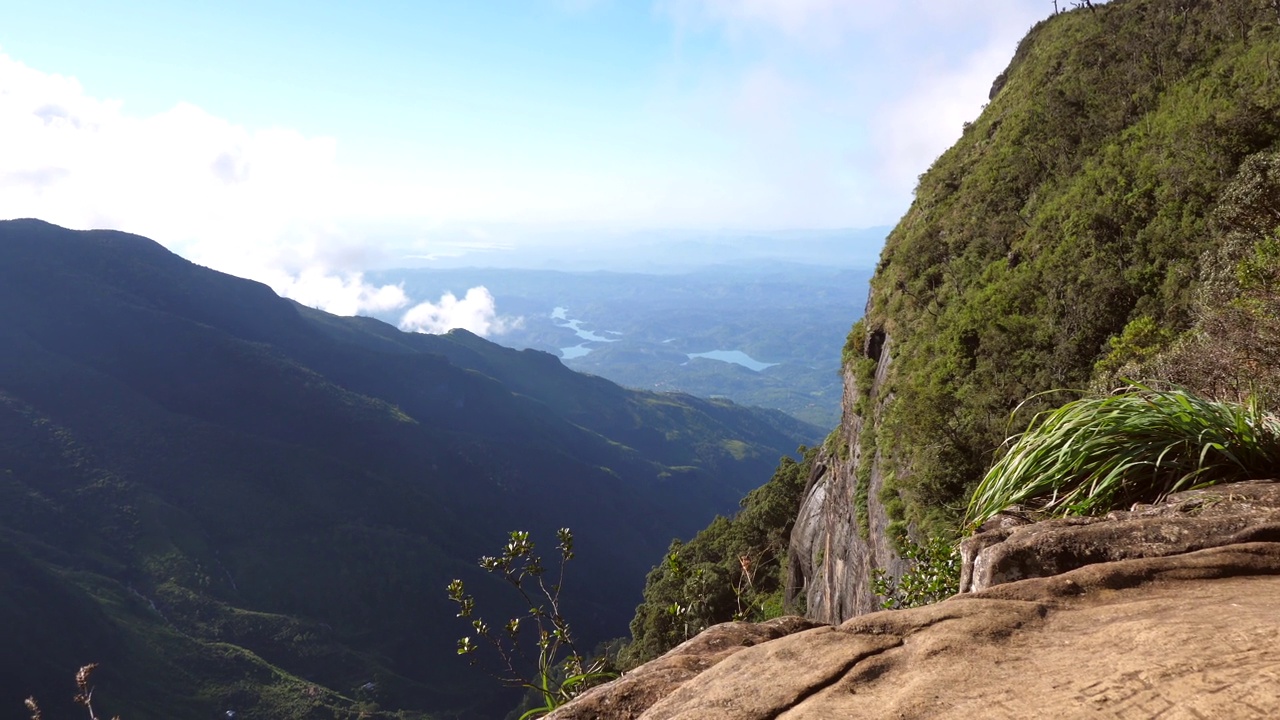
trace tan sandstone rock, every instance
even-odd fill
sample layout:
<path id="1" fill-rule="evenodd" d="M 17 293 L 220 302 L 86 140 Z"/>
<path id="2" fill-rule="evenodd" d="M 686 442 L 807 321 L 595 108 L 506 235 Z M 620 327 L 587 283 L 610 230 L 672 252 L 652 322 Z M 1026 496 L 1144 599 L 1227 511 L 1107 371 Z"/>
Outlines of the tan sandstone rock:
<path id="1" fill-rule="evenodd" d="M 732 720 L 859 718 L 931 719 L 936 718 L 1280 718 L 1280 543 L 1268 509 L 1280 501 L 1276 484 L 1249 483 L 1178 497 L 1161 506 L 1114 514 L 1110 520 L 1080 524 L 1053 521 L 1062 534 L 1040 532 L 1034 545 L 1055 558 L 1080 541 L 1077 529 L 1097 525 L 1130 549 L 1113 548 L 1115 559 L 1003 584 L 923 608 L 863 615 L 832 628 L 791 617 L 758 626 L 735 624 L 715 627 L 664 656 L 566 706 L 551 717 L 559 719 Z M 1188 517 L 1209 518 L 1214 540 L 1205 540 L 1180 523 Z M 1147 521 L 1161 517 L 1177 521 L 1160 534 Z M 1002 539 L 1032 536 L 1028 530 L 1017 529 Z M 1133 534 L 1118 530 L 1133 522 Z M 1046 559 L 1038 567 L 1056 568 Z"/>
<path id="2" fill-rule="evenodd" d="M 1022 579 L 1051 576 L 1090 564 L 1132 558 L 1169 556 L 1206 548 L 1255 541 L 1280 541 L 1280 483 L 1273 481 L 1250 481 L 1176 493 L 1157 505 L 1136 506 L 1133 510 L 1113 512 L 1104 517 L 1072 518 L 1052 520 L 1029 524 L 1012 516 L 999 517 L 994 528 L 970 537 L 961 544 L 962 565 L 961 592 L 971 592 Z"/>

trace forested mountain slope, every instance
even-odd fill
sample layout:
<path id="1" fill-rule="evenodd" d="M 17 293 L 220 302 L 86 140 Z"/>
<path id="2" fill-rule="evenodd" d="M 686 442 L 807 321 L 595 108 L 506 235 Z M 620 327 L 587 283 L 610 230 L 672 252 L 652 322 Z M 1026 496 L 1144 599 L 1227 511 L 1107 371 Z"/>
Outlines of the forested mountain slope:
<path id="1" fill-rule="evenodd" d="M 100 662 L 99 712 L 136 719 L 209 716 L 232 709 L 245 717 L 329 717 L 375 709 L 482 717 L 510 707 L 486 676 L 454 657 L 454 641 L 462 632 L 443 588 L 454 576 L 465 579 L 483 602 L 505 608 L 502 591 L 474 562 L 502 544 L 508 530 L 527 529 L 550 545 L 555 527 L 571 526 L 578 537 L 570 614 L 588 641 L 623 634 L 646 570 L 673 536 L 687 536 L 755 485 L 811 431 L 785 416 L 679 395 L 634 392 L 568 370 L 547 353 L 506 350 L 462 331 L 443 336 L 406 335 L 374 320 L 328 316 L 279 298 L 266 287 L 191 264 L 143 237 L 108 231 L 74 232 L 34 220 L 0 222 L 0 560 L 0 705 L 16 715 L 28 693 L 55 701 L 68 695 L 71 672 L 83 662 Z"/>
<path id="2" fill-rule="evenodd" d="M 855 326 L 845 350 L 845 419 L 820 463 L 829 467 L 811 484 L 792 537 L 792 563 L 813 617 L 834 621 L 876 608 L 869 577 L 873 568 L 902 572 L 896 545 L 903 537 L 955 531 L 966 494 L 995 459 L 1004 438 L 1023 427 L 1033 412 L 1071 400 L 1071 392 L 1035 398 L 1011 419 L 1018 404 L 1042 391 L 1104 389 L 1129 373 L 1150 374 L 1150 359 L 1182 347 L 1184 361 L 1227 351 L 1222 343 L 1204 342 L 1191 354 L 1188 337 L 1203 335 L 1213 308 L 1244 301 L 1258 323 L 1276 308 L 1244 297 L 1275 277 L 1264 272 L 1251 287 L 1239 272 L 1245 259 L 1271 259 L 1280 213 L 1280 9 L 1254 0 L 1116 0 L 1055 15 L 1033 28 L 993 87 L 991 103 L 920 179 L 914 202 L 889 237 L 875 276 L 866 319 Z M 1188 382 L 1195 379 L 1166 371 L 1156 375 Z"/>

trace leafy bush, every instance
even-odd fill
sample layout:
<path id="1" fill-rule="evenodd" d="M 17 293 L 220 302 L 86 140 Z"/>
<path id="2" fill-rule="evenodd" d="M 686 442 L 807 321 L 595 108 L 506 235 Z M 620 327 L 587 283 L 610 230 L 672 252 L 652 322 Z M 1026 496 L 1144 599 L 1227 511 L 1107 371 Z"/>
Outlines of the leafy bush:
<path id="1" fill-rule="evenodd" d="M 973 529 L 1011 504 L 1035 505 L 1051 515 L 1095 514 L 1139 500 L 1154 500 L 1179 490 L 1273 474 L 1280 460 L 1280 419 L 1261 411 L 1255 403 L 1243 404 L 1210 401 L 1180 389 L 1160 390 L 1136 386 L 1109 396 L 1077 400 L 1037 416 L 1027 431 L 1010 439 L 1010 450 L 994 465 L 976 489 L 967 508 L 966 525 Z"/>
<path id="2" fill-rule="evenodd" d="M 955 595 L 959 590 L 960 561 L 957 544 L 942 536 L 933 536 L 920 545 L 903 538 L 899 543 L 902 549 L 902 556 L 911 566 L 898 580 L 879 568 L 874 569 L 872 578 L 873 590 L 880 599 L 881 608 L 890 610 L 905 609 L 935 603 Z"/>

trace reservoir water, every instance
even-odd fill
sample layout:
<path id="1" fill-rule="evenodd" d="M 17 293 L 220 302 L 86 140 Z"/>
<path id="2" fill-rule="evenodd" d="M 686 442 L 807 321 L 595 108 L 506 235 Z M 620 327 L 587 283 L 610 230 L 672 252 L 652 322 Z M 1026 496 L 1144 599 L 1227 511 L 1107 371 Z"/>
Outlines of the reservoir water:
<path id="1" fill-rule="evenodd" d="M 587 346 L 587 342 L 617 342 L 620 337 L 606 337 L 581 328 L 581 320 L 569 319 L 567 315 L 567 308 L 561 307 L 555 307 L 550 316 L 558 326 L 570 328 L 584 342 L 574 346 L 560 348 L 562 359 L 571 359 L 581 357 L 590 353 L 593 348 Z M 605 330 L 601 332 L 618 336 L 624 334 L 618 331 Z"/>
<path id="2" fill-rule="evenodd" d="M 704 358 L 737 364 L 757 372 L 779 364 L 777 363 L 765 363 L 754 359 L 740 351 L 715 350 L 701 353 L 687 353 L 688 358 Z"/>

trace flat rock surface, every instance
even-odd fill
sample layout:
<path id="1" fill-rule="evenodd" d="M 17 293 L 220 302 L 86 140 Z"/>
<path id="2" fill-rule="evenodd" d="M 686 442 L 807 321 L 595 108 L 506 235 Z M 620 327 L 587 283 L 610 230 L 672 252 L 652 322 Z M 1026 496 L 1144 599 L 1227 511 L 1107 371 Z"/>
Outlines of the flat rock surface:
<path id="1" fill-rule="evenodd" d="M 758 633 L 738 623 L 732 632 L 753 643 L 748 647 L 719 647 L 702 669 L 669 683 L 653 683 L 655 668 L 671 667 L 698 639 L 561 709 L 554 718 L 621 718 L 711 720 L 866 718 L 1280 718 L 1280 542 L 1244 542 L 1171 556 L 1130 559 L 1091 565 L 1057 575 L 1010 583 L 922 608 L 865 615 L 831 628 L 785 619 Z M 630 703 L 612 700 L 611 695 L 630 681 Z M 647 672 L 649 692 L 636 692 Z"/>

